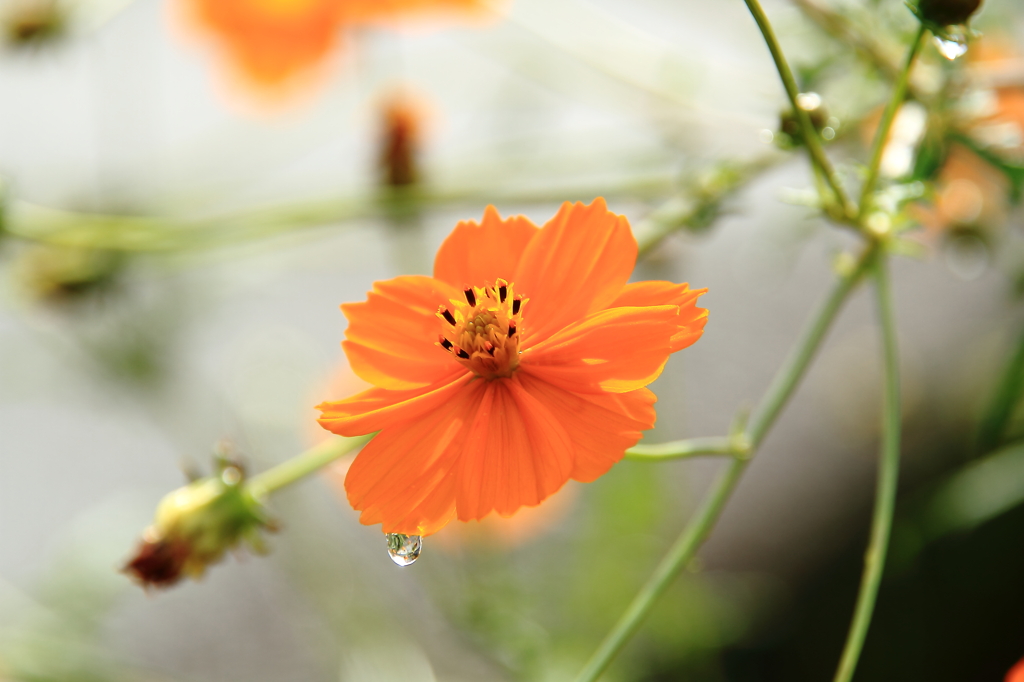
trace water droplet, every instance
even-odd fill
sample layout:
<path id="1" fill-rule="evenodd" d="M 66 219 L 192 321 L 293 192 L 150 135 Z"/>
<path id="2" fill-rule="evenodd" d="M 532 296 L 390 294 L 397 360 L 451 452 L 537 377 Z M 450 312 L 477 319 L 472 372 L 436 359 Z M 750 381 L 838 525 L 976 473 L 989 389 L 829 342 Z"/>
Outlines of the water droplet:
<path id="1" fill-rule="evenodd" d="M 389 556 L 396 565 L 404 567 L 413 564 L 419 556 L 422 550 L 422 537 L 418 535 L 408 535 L 397 533 L 387 533 L 386 538 Z"/>
<path id="2" fill-rule="evenodd" d="M 823 128 L 821 132 L 823 139 L 827 141 L 830 141 L 835 138 L 836 134 L 834 129 L 830 126 L 826 126 L 828 127 Z"/>
<path id="3" fill-rule="evenodd" d="M 948 39 L 939 38 L 938 36 L 934 37 L 934 41 L 940 53 L 947 59 L 952 61 L 965 54 L 968 48 L 965 36 L 950 34 Z"/>
<path id="4" fill-rule="evenodd" d="M 237 467 L 229 466 L 224 468 L 220 475 L 223 483 L 228 486 L 235 486 L 242 480 L 242 471 Z"/>
<path id="5" fill-rule="evenodd" d="M 766 129 L 762 129 L 759 133 L 759 138 L 762 143 L 769 144 L 774 140 L 774 134 L 772 130 Z"/>

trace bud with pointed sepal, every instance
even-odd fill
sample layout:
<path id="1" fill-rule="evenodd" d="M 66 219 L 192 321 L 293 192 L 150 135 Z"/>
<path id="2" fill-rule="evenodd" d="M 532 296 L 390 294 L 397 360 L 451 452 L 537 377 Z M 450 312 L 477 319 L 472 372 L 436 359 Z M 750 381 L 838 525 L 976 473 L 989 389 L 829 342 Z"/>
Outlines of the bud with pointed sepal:
<path id="1" fill-rule="evenodd" d="M 199 479 L 169 494 L 159 503 L 153 524 L 144 532 L 135 554 L 122 569 L 144 587 L 170 587 L 183 578 L 200 578 L 210 565 L 220 561 L 227 551 L 244 543 L 258 553 L 266 553 L 262 532 L 276 530 L 276 524 L 270 519 L 262 505 L 244 487 L 244 473 L 239 463 L 226 459 L 219 459 L 216 475 Z"/>

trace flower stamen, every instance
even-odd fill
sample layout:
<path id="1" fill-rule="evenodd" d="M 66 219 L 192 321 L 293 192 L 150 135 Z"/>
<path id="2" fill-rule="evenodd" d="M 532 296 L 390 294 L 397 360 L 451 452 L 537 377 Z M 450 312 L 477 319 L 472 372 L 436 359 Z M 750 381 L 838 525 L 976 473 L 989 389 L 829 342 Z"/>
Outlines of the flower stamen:
<path id="1" fill-rule="evenodd" d="M 439 345 L 477 375 L 489 379 L 510 376 L 518 366 L 522 306 L 526 299 L 514 295 L 514 286 L 503 279 L 497 279 L 494 284 L 480 287 L 467 285 L 463 290 L 465 301 L 450 298 L 450 305 L 439 305 L 437 316 L 447 323 L 439 337 Z"/>

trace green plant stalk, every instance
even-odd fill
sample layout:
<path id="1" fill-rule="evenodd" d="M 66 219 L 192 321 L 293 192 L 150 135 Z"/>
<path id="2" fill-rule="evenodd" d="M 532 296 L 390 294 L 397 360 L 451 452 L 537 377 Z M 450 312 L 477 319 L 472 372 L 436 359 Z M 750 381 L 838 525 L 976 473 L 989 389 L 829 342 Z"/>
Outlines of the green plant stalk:
<path id="1" fill-rule="evenodd" d="M 744 0 L 749 10 L 762 34 L 773 59 L 787 95 L 802 130 L 806 147 L 813 163 L 820 168 L 839 205 L 848 220 L 856 216 L 856 209 L 842 188 L 831 162 L 825 153 L 818 132 L 814 127 L 807 112 L 798 105 L 797 100 L 799 90 L 794 76 L 787 62 L 772 28 L 758 0 Z"/>
<path id="2" fill-rule="evenodd" d="M 853 268 L 843 275 L 836 284 L 823 306 L 805 332 L 797 347 L 777 374 L 751 419 L 747 432 L 751 450 L 758 447 L 788 401 L 847 297 L 856 286 L 874 260 L 878 246 L 872 243 L 863 252 Z"/>
<path id="3" fill-rule="evenodd" d="M 635 633 L 651 609 L 679 572 L 693 557 L 697 549 L 707 537 L 739 480 L 749 460 L 734 458 L 720 475 L 711 492 L 703 501 L 695 516 L 690 521 L 611 631 L 576 678 L 576 682 L 592 682 L 598 679 L 624 645 Z"/>
<path id="4" fill-rule="evenodd" d="M 1000 373 L 1001 377 L 989 401 L 987 408 L 979 421 L 976 449 L 980 453 L 985 453 L 1000 445 L 1015 410 L 1024 395 L 1024 334 L 1022 334 L 1012 355 Z"/>
<path id="5" fill-rule="evenodd" d="M 900 72 L 891 98 L 882 116 L 872 144 L 872 151 L 867 174 L 861 193 L 858 219 L 863 219 L 871 207 L 871 196 L 878 179 L 881 161 L 895 117 L 903 103 L 905 99 L 912 66 L 918 54 L 922 40 L 927 29 L 921 24 L 909 49 L 902 68 Z"/>
<path id="6" fill-rule="evenodd" d="M 884 391 L 883 412 L 883 431 L 875 501 L 869 544 L 864 560 L 864 569 L 854 614 L 834 682 L 848 682 L 852 679 L 870 623 L 882 577 L 893 519 L 898 481 L 901 431 L 901 408 L 898 352 L 891 291 L 886 261 L 879 257 L 875 270 L 878 312 L 882 334 Z"/>
<path id="7" fill-rule="evenodd" d="M 657 461 L 686 458 L 707 455 L 736 455 L 737 447 L 734 439 L 727 437 L 709 437 L 680 440 L 654 444 L 644 444 L 638 445 L 626 451 L 625 458 L 630 460 L 641 461 Z"/>
<path id="8" fill-rule="evenodd" d="M 651 609 L 679 572 L 692 558 L 711 530 L 739 481 L 752 453 L 768 431 L 797 386 L 845 301 L 874 259 L 877 244 L 871 244 L 865 250 L 855 266 L 840 278 L 800 339 L 789 359 L 777 374 L 745 435 L 746 447 L 740 448 L 742 455 L 734 457 L 721 474 L 698 510 L 648 580 L 576 678 L 576 682 L 593 682 L 601 676 L 611 662 L 640 626 Z M 711 447 L 710 440 L 717 440 L 720 447 L 725 441 L 735 448 L 735 440 L 724 438 L 695 441 Z"/>
<path id="9" fill-rule="evenodd" d="M 347 438 L 343 437 L 333 438 L 249 479 L 245 485 L 246 491 L 257 500 L 261 500 L 269 494 L 294 483 L 316 472 L 322 468 L 363 445 L 371 439 L 372 435 Z"/>

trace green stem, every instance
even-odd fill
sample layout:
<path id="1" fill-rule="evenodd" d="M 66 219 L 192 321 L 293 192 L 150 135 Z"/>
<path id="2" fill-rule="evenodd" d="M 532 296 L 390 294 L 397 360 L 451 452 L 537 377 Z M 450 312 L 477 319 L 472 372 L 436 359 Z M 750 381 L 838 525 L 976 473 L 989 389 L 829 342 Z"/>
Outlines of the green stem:
<path id="1" fill-rule="evenodd" d="M 834 682 L 849 682 L 853 676 L 872 616 L 883 571 L 893 518 L 899 469 L 901 418 L 900 385 L 897 344 L 891 292 L 886 263 L 880 258 L 876 268 L 876 288 L 883 343 L 884 409 L 882 441 L 870 541 L 864 560 L 864 569 L 854 614 Z"/>
<path id="2" fill-rule="evenodd" d="M 776 375 L 765 396 L 752 417 L 747 431 L 751 449 L 758 447 L 788 401 L 807 368 L 825 335 L 847 297 L 860 280 L 873 260 L 877 246 L 873 244 L 866 248 L 853 268 L 838 281 L 796 348 Z"/>
<path id="3" fill-rule="evenodd" d="M 648 613 L 679 572 L 692 558 L 709 533 L 734 489 L 748 461 L 744 459 L 732 459 L 715 483 L 712 491 L 704 500 L 700 508 L 688 524 L 609 634 L 603 641 L 577 677 L 575 682 L 592 682 L 598 679 L 624 645 L 638 629 Z"/>
<path id="4" fill-rule="evenodd" d="M 333 438 L 301 454 L 249 479 L 246 484 L 247 491 L 255 498 L 260 499 L 277 490 L 292 484 L 316 472 L 327 465 L 358 448 L 370 440 L 372 435 L 347 438 L 343 437 Z"/>
<path id="5" fill-rule="evenodd" d="M 751 454 L 764 437 L 802 377 L 844 302 L 872 261 L 877 246 L 873 244 L 867 247 L 855 266 L 842 276 L 802 337 L 790 358 L 780 370 L 762 402 L 739 447 L 736 440 L 724 439 L 742 453 L 732 459 L 668 553 L 578 675 L 575 682 L 592 682 L 598 679 L 626 643 L 637 630 L 651 609 L 679 572 L 692 558 L 709 533 L 735 488 Z M 706 446 L 716 439 L 701 439 Z"/>
<path id="6" fill-rule="evenodd" d="M 805 144 L 812 161 L 820 168 L 839 205 L 847 219 L 852 219 L 856 214 L 856 210 L 843 189 L 828 157 L 824 152 L 821 140 L 810 119 L 808 112 L 798 105 L 799 90 L 794 76 L 787 62 L 772 28 L 758 0 L 744 0 L 762 34 L 771 54 L 794 112 L 801 127 Z"/>
<path id="7" fill-rule="evenodd" d="M 664 443 L 644 445 L 638 445 L 626 451 L 625 459 L 641 461 L 656 461 L 694 457 L 704 455 L 736 455 L 737 445 L 733 438 L 725 437 L 708 437 L 673 441 Z"/>
<path id="8" fill-rule="evenodd" d="M 870 207 L 871 195 L 877 182 L 882 157 L 896 115 L 905 100 L 911 69 L 919 51 L 926 29 L 923 23 L 919 28 L 909 49 L 902 68 L 900 72 L 891 98 L 884 112 L 875 135 L 872 147 L 872 153 L 866 178 L 861 192 L 859 218 L 863 219 Z"/>

